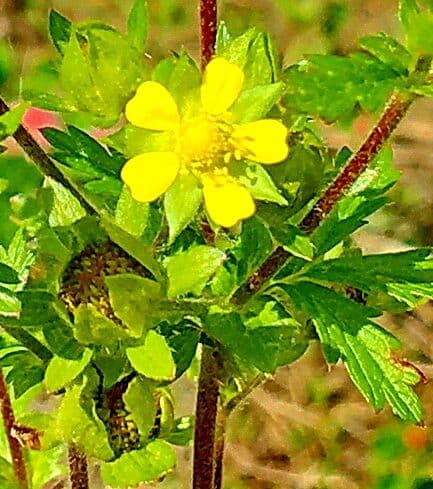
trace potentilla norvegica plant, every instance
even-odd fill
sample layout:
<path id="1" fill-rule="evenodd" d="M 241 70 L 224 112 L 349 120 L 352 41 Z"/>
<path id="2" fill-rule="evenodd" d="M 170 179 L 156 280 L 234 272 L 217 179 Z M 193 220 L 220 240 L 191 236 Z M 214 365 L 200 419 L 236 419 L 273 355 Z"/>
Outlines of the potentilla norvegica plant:
<path id="1" fill-rule="evenodd" d="M 383 33 L 362 38 L 357 51 L 347 56 L 312 55 L 291 66 L 284 66 L 270 37 L 253 27 L 235 38 L 217 18 L 217 0 L 201 0 L 201 60 L 194 60 L 183 49 L 162 60 L 153 60 L 146 51 L 148 12 L 145 0 L 136 0 L 129 15 L 126 35 L 100 22 L 73 23 L 56 11 L 50 12 L 49 29 L 57 54 L 54 65 L 59 86 L 46 92 L 23 92 L 23 102 L 11 109 L 0 98 L 0 131 L 2 139 L 13 136 L 34 166 L 19 164 L 24 177 L 13 194 L 0 201 L 2 218 L 14 217 L 4 229 L 0 251 L 0 291 L 1 357 L 0 396 L 5 432 L 10 454 L 0 459 L 0 487 L 10 489 L 38 489 L 54 475 L 41 460 L 68 460 L 72 489 L 89 489 L 88 466 L 98 464 L 105 485 L 121 489 L 162 479 L 177 464 L 173 445 L 194 444 L 193 489 L 221 489 L 226 418 L 245 396 L 275 370 L 300 358 L 311 341 L 320 341 L 327 363 L 344 362 L 352 380 L 375 411 L 389 404 L 397 417 L 422 424 L 423 409 L 413 388 L 424 377 L 415 367 L 399 355 L 400 342 L 375 322 L 384 311 L 401 312 L 433 298 L 433 262 L 430 249 L 366 256 L 351 244 L 350 235 L 387 202 L 386 193 L 400 176 L 393 166 L 388 139 L 416 97 L 432 96 L 433 10 L 430 3 L 400 0 L 399 17 L 407 38 L 405 45 Z M 383 112 L 358 151 L 343 148 L 334 155 L 315 131 L 318 120 L 336 123 L 362 110 Z M 50 145 L 47 153 L 20 123 L 29 104 L 58 112 L 68 123 L 61 129 L 47 128 L 42 133 Z M 194 367 L 199 360 L 196 414 L 176 419 L 171 384 Z M 19 400 L 36 398 L 43 388 L 58 401 L 48 414 L 24 412 Z M 15 172 L 7 150 L 2 156 L 2 183 Z M 91 128 L 108 128 L 103 138 L 91 135 Z"/>

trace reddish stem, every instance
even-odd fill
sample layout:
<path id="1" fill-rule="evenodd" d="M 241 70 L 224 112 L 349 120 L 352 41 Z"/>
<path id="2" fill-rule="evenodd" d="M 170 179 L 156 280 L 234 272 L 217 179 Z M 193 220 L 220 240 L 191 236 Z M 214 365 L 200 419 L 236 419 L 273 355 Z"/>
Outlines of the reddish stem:
<path id="1" fill-rule="evenodd" d="M 203 70 L 214 54 L 217 34 L 217 0 L 200 0 L 200 18 L 201 40 L 201 64 Z"/>
<path id="2" fill-rule="evenodd" d="M 69 446 L 68 456 L 70 475 L 71 489 L 89 489 L 88 469 L 86 456 L 75 444 L 71 443 Z"/>
<path id="3" fill-rule="evenodd" d="M 221 374 L 223 366 L 217 350 L 203 345 L 201 364 L 197 395 L 194 443 L 193 482 L 192 489 L 214 489 L 215 457 L 215 445 L 216 423 L 218 410 L 219 392 Z"/>
<path id="4" fill-rule="evenodd" d="M 15 424 L 15 418 L 8 390 L 2 371 L 0 369 L 0 404 L 5 432 L 7 438 L 14 471 L 20 489 L 29 489 L 29 487 L 26 466 L 22 448 L 18 440 L 13 436 L 13 432 Z"/>

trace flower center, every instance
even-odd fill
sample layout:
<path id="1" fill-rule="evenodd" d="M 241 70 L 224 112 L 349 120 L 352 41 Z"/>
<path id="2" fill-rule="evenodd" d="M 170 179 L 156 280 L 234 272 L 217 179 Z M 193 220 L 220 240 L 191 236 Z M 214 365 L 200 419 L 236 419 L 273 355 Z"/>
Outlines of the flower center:
<path id="1" fill-rule="evenodd" d="M 205 171 L 215 170 L 219 168 L 225 167 L 230 158 L 231 146 L 229 142 L 232 129 L 228 123 L 218 120 L 214 120 L 204 115 L 187 119 L 182 122 L 179 141 L 179 152 L 184 163 L 190 170 Z"/>

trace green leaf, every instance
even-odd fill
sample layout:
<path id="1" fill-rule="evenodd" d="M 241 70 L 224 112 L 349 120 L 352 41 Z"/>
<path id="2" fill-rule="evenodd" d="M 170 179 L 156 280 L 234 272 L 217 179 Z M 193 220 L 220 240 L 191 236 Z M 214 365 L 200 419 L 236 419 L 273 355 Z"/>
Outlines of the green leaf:
<path id="1" fill-rule="evenodd" d="M 21 307 L 20 301 L 14 293 L 5 288 L 0 287 L 0 316 L 18 317 Z"/>
<path id="2" fill-rule="evenodd" d="M 183 416 L 174 420 L 174 426 L 171 431 L 166 438 L 168 442 L 174 445 L 182 446 L 186 446 L 190 444 L 193 438 L 194 432 L 194 416 Z"/>
<path id="3" fill-rule="evenodd" d="M 381 33 L 376 35 L 362 37 L 359 41 L 360 46 L 367 51 L 368 51 L 382 62 L 386 64 L 399 73 L 403 75 L 407 75 L 412 58 L 408 50 L 396 40 L 384 33 Z"/>
<path id="4" fill-rule="evenodd" d="M 21 489 L 16 481 L 14 469 L 12 465 L 4 458 L 0 456 L 0 486 L 4 489 Z"/>
<path id="5" fill-rule="evenodd" d="M 406 420 L 418 422 L 422 419 L 421 403 L 411 387 L 420 381 L 420 376 L 416 369 L 405 362 L 399 362 L 393 351 L 400 346 L 397 340 L 369 319 L 375 312 L 327 288 L 312 283 L 300 283 L 293 286 L 283 286 L 285 290 L 296 306 L 303 310 L 312 319 L 324 348 L 329 348 L 337 351 L 342 355 L 352 379 L 361 392 L 376 410 L 382 409 L 386 400 L 390 404 L 395 414 Z"/>
<path id="6" fill-rule="evenodd" d="M 229 295 L 255 271 L 265 260 L 272 250 L 273 246 L 272 239 L 268 229 L 259 219 L 253 217 L 242 224 L 242 231 L 235 246 L 228 253 L 228 258 L 217 272 L 212 282 L 212 291 L 216 296 Z"/>
<path id="7" fill-rule="evenodd" d="M 0 142 L 7 137 L 13 135 L 18 128 L 20 124 L 25 112 L 28 108 L 28 106 L 25 102 L 19 105 L 1 115 L 0 116 Z"/>
<path id="8" fill-rule="evenodd" d="M 216 46 L 219 50 L 216 54 L 243 68 L 247 61 L 248 53 L 254 40 L 256 39 L 259 34 L 256 28 L 251 28 L 239 36 L 229 40 L 222 45 L 220 44 Z"/>
<path id="9" fill-rule="evenodd" d="M 21 275 L 25 273 L 33 262 L 34 260 L 34 254 L 28 245 L 25 236 L 23 229 L 18 229 L 14 235 L 8 247 L 7 254 L 8 264 Z"/>
<path id="10" fill-rule="evenodd" d="M 128 17 L 128 38 L 130 42 L 135 48 L 141 52 L 143 52 L 146 44 L 149 20 L 148 7 L 147 0 L 135 0 L 135 1 Z"/>
<path id="11" fill-rule="evenodd" d="M 71 35 L 71 29 L 72 23 L 66 18 L 56 11 L 51 8 L 49 15 L 49 31 L 51 39 L 54 45 L 58 52 L 62 54 L 64 50 L 64 46 L 68 43 Z"/>
<path id="12" fill-rule="evenodd" d="M 176 463 L 176 457 L 174 451 L 166 442 L 159 440 L 155 440 L 142 449 L 123 454 L 120 458 L 113 462 L 104 463 L 101 468 L 101 473 L 104 483 L 113 487 L 122 488 L 127 488 L 131 486 L 136 486 L 142 483 L 150 483 L 160 479 L 171 470 L 172 470 Z"/>
<path id="13" fill-rule="evenodd" d="M 202 193 L 197 180 L 190 172 L 179 176 L 174 183 L 165 194 L 164 199 L 164 208 L 169 228 L 169 243 L 172 243 L 176 237 L 180 234 L 195 216 L 202 200 Z"/>
<path id="14" fill-rule="evenodd" d="M 405 87 L 406 81 L 394 69 L 369 55 L 362 53 L 355 53 L 348 57 L 342 57 L 330 55 L 313 55 L 286 70 L 283 78 L 287 85 L 286 94 L 283 99 L 287 107 L 294 111 L 318 116 L 328 122 L 332 122 L 346 114 L 350 113 L 355 107 L 359 103 L 364 110 L 375 111 L 382 107 L 392 90 L 398 87 Z"/>
<path id="15" fill-rule="evenodd" d="M 133 198 L 127 186 L 124 185 L 117 204 L 115 214 L 115 223 L 127 232 L 137 237 L 142 235 L 148 223 L 149 213 L 149 204 L 139 202 Z"/>
<path id="16" fill-rule="evenodd" d="M 47 367 L 45 374 L 45 384 L 48 390 L 52 392 L 55 392 L 68 385 L 81 374 L 90 361 L 93 353 L 92 350 L 86 349 L 83 354 L 82 358 L 79 360 L 69 360 L 56 356 L 51 359 Z"/>
<path id="17" fill-rule="evenodd" d="M 107 233 L 112 241 L 117 244 L 146 268 L 150 271 L 157 280 L 163 280 L 163 273 L 161 267 L 154 257 L 152 247 L 143 243 L 143 242 L 128 233 L 119 227 L 112 223 L 110 219 L 107 215 L 103 214 L 102 217 L 102 224 Z"/>
<path id="18" fill-rule="evenodd" d="M 152 330 L 147 333 L 143 346 L 127 348 L 126 352 L 129 360 L 133 368 L 138 372 L 146 377 L 157 380 L 173 380 L 175 376 L 176 367 L 169 347 L 164 337 Z"/>
<path id="19" fill-rule="evenodd" d="M 233 114 L 235 122 L 240 123 L 252 122 L 262 118 L 270 112 L 273 107 L 281 98 L 284 92 L 285 85 L 281 82 L 264 85 L 261 85 L 242 91 L 240 95 L 230 110 Z"/>
<path id="20" fill-rule="evenodd" d="M 45 178 L 44 186 L 53 190 L 54 199 L 52 209 L 50 213 L 48 222 L 51 227 L 68 226 L 74 223 L 84 217 L 87 214 L 75 196 L 73 196 L 70 191 L 61 184 L 49 177 Z"/>
<path id="21" fill-rule="evenodd" d="M 81 304 L 74 312 L 75 319 L 74 324 L 74 336 L 79 342 L 85 345 L 102 345 L 107 347 L 111 346 L 120 340 L 127 338 L 126 332 L 119 326 L 99 312 L 92 304 Z"/>
<path id="22" fill-rule="evenodd" d="M 173 256 L 168 257 L 164 262 L 166 268 L 169 281 L 168 296 L 173 297 L 190 293 L 199 294 L 212 276 L 216 272 L 223 262 L 225 256 L 223 252 L 216 248 L 204 245 L 197 245 L 190 248 L 186 251 Z"/>
<path id="23" fill-rule="evenodd" d="M 314 253 L 314 246 L 308 236 L 307 236 L 294 226 L 290 225 L 287 225 L 282 228 L 272 228 L 271 231 L 273 235 L 285 249 L 295 256 L 302 258 L 308 261 L 312 260 Z"/>
<path id="24" fill-rule="evenodd" d="M 386 148 L 378 154 L 375 164 L 370 170 L 366 170 L 350 193 L 341 199 L 322 223 L 310 237 L 315 247 L 317 256 L 324 254 L 346 238 L 357 229 L 367 223 L 366 218 L 384 205 L 388 199 L 382 195 L 398 180 L 399 172 L 392 167 L 392 152 L 390 148 Z"/>
<path id="25" fill-rule="evenodd" d="M 18 284 L 20 281 L 19 277 L 16 271 L 8 265 L 0 262 L 0 283 L 7 284 Z"/>
<path id="26" fill-rule="evenodd" d="M 249 190 L 254 198 L 270 202 L 274 202 L 280 205 L 287 205 L 287 201 L 281 194 L 267 171 L 261 165 L 250 162 L 238 161 L 230 165 L 230 174 L 234 176 L 237 180 Z"/>
<path id="27" fill-rule="evenodd" d="M 248 89 L 258 85 L 263 85 L 275 82 L 278 76 L 278 70 L 276 58 L 276 50 L 268 34 L 261 32 L 259 32 L 255 37 L 249 47 L 246 62 L 243 70 L 245 77 L 244 88 Z"/>
<path id="28" fill-rule="evenodd" d="M 405 31 L 409 50 L 414 54 L 418 56 L 423 55 L 429 55 L 433 54 L 433 12 L 425 9 L 421 10 L 418 6 L 417 0 L 400 0 L 399 11 L 399 17 Z"/>
<path id="29" fill-rule="evenodd" d="M 42 381 L 44 376 L 44 366 L 42 360 L 29 351 L 23 349 L 5 354 L 0 360 L 0 368 L 11 367 L 6 376 L 7 383 L 13 385 L 14 393 L 16 399 L 20 398 L 21 396 L 31 388 Z"/>
<path id="30" fill-rule="evenodd" d="M 157 405 L 154 393 L 155 389 L 153 381 L 147 381 L 138 377 L 132 380 L 128 385 L 127 391 L 123 395 L 123 400 L 126 408 L 139 430 L 142 442 L 146 441 L 151 430 L 154 425 L 157 412 Z"/>
<path id="31" fill-rule="evenodd" d="M 137 338 L 141 337 L 144 332 L 153 327 L 164 317 L 164 313 L 167 308 L 163 298 L 160 285 L 155 281 L 132 274 L 119 274 L 106 277 L 105 279 L 109 292 L 110 302 L 116 315 L 126 326 L 130 335 Z"/>
<path id="32" fill-rule="evenodd" d="M 249 329 L 246 328 L 240 315 L 236 313 L 224 314 L 209 314 L 206 319 L 204 327 L 205 331 L 211 336 L 223 344 L 222 345 L 248 365 L 255 367 L 263 372 L 274 372 L 277 366 L 277 360 L 279 351 L 280 333 L 279 328 L 269 326 L 261 328 Z"/>
<path id="33" fill-rule="evenodd" d="M 65 318 L 58 317 L 57 319 L 44 324 L 42 329 L 44 337 L 51 351 L 60 357 L 71 360 L 78 360 L 82 355 L 84 350 L 74 337 L 72 326 L 69 320 L 68 316 Z"/>

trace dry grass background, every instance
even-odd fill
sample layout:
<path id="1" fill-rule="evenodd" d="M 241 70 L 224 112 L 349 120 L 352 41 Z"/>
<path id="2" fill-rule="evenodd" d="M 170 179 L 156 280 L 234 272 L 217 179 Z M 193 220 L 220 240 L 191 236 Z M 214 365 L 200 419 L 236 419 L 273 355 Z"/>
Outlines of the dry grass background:
<path id="1" fill-rule="evenodd" d="M 425 405 L 426 427 L 410 427 L 396 420 L 388 409 L 375 414 L 352 385 L 344 368 L 340 365 L 328 368 L 317 344 L 312 344 L 305 356 L 290 366 L 279 370 L 275 377 L 253 392 L 230 418 L 225 463 L 225 487 L 232 489 L 305 489 L 321 488 L 344 489 L 410 489 L 414 478 L 433 474 L 432 446 L 433 406 L 433 382 L 416 387 Z M 433 102 L 421 101 L 416 103 L 394 136 L 395 164 L 402 172 L 402 180 L 390 196 L 396 201 L 372 219 L 372 223 L 355 237 L 366 253 L 406 249 L 410 244 L 433 245 Z M 350 0 L 340 2 L 348 8 L 348 20 L 334 40 L 326 39 L 321 31 L 321 14 L 330 2 L 325 0 L 226 0 L 222 2 L 222 14 L 233 28 L 239 30 L 250 24 L 257 24 L 273 33 L 288 63 L 297 61 L 304 53 L 334 51 L 343 53 L 353 48 L 357 37 L 382 30 L 395 35 L 400 35 L 396 16 L 397 0 Z M 116 0 L 28 0 L 26 9 L 20 10 L 18 0 L 0 0 L 0 35 L 9 36 L 19 49 L 20 71 L 29 71 L 35 60 L 47 55 L 45 21 L 48 8 L 52 7 L 77 20 L 91 16 L 119 26 L 131 2 Z M 157 59 L 182 45 L 197 55 L 197 29 L 196 2 L 189 0 L 149 0 L 153 19 L 149 52 Z M 428 303 L 409 315 L 382 317 L 381 323 L 400 338 L 405 346 L 404 355 L 419 366 L 429 380 L 433 377 L 433 308 Z M 363 115 L 357 122 L 355 131 L 348 133 L 333 127 L 323 127 L 323 134 L 331 146 L 340 147 L 345 143 L 355 149 L 374 120 L 375 115 Z M 160 485 L 165 488 L 188 488 L 191 451 L 183 448 L 179 453 L 179 468 Z M 194 399 L 193 385 L 183 379 L 175 389 L 180 398 L 179 414 L 192 412 Z M 407 477 L 407 482 L 396 483 L 401 477 Z"/>

